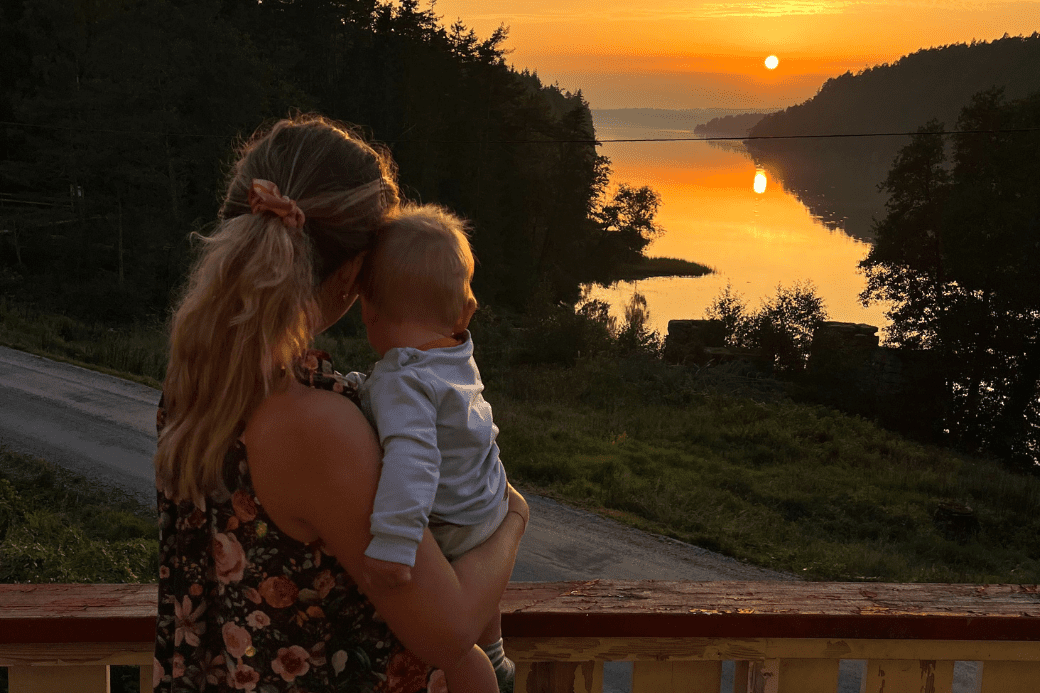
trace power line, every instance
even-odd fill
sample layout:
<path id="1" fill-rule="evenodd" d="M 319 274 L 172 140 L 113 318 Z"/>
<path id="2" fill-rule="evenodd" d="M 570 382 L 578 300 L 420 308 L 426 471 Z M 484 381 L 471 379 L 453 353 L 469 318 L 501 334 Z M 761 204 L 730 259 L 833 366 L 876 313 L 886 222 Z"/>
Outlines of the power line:
<path id="1" fill-rule="evenodd" d="M 675 137 L 651 138 L 598 138 L 542 139 L 476 140 L 398 140 L 390 139 L 383 142 L 395 144 L 589 144 L 624 143 L 747 141 L 819 139 L 868 138 L 906 136 L 942 136 L 984 134 L 1011 134 L 1040 132 L 1040 127 L 1024 128 L 952 130 L 934 132 L 902 131 L 858 133 L 841 133 L 741 136 Z M 167 136 L 215 139 L 236 139 L 240 134 L 219 135 L 176 132 L 166 132 L 96 128 L 81 128 L 65 126 L 0 121 L 0 125 L 27 128 L 32 128 L 91 133 L 152 136 Z"/>
<path id="2" fill-rule="evenodd" d="M 1021 128 L 986 130 L 959 130 L 932 132 L 891 132 L 857 133 L 806 134 L 788 135 L 736 136 L 714 136 L 699 138 L 664 138 L 598 139 L 599 143 L 650 142 L 712 141 L 746 141 L 769 140 L 808 139 L 865 138 L 878 137 L 909 136 L 923 136 L 932 135 L 939 136 L 981 134 L 1004 134 L 1034 132 L 1040 132 L 1040 126 L 1039 127 Z"/>
<path id="3" fill-rule="evenodd" d="M 88 133 L 100 133 L 109 134 L 154 136 L 163 137 L 167 136 L 204 138 L 211 139 L 227 139 L 236 137 L 239 135 L 221 135 L 177 132 L 166 132 L 139 130 L 127 130 L 103 128 L 87 128 L 45 124 L 27 123 L 22 123 L 10 121 L 0 121 L 0 125 L 8 126 Z"/>

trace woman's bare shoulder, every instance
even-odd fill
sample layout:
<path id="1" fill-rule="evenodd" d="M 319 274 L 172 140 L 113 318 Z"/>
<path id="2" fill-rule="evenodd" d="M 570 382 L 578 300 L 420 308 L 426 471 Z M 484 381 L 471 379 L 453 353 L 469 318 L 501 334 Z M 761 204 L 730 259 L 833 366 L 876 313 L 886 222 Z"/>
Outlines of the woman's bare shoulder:
<path id="1" fill-rule="evenodd" d="M 360 410 L 352 401 L 340 394 L 329 391 L 316 389 L 294 382 L 283 391 L 272 394 L 261 403 L 250 418 L 246 431 L 268 435 L 275 434 L 281 436 L 313 438 L 318 429 L 329 435 L 344 434 L 371 433 L 370 427 Z"/>
<path id="2" fill-rule="evenodd" d="M 345 459 L 351 459 L 355 464 L 379 466 L 379 445 L 373 430 L 360 410 L 353 402 L 340 394 L 294 383 L 284 391 L 270 395 L 259 406 L 246 426 L 244 437 L 250 459 L 262 462 L 261 458 L 295 461 L 294 467 L 300 472 L 306 472 L 300 464 L 320 474 L 329 465 L 342 466 Z"/>
<path id="3" fill-rule="evenodd" d="M 356 405 L 340 394 L 294 385 L 265 399 L 250 418 L 243 435 L 254 486 L 264 506 L 283 530 L 301 541 L 319 536 L 338 547 L 336 555 L 348 563 L 363 550 L 367 529 L 367 519 L 378 478 L 380 446 L 371 427 Z M 332 540 L 333 528 L 343 536 Z"/>

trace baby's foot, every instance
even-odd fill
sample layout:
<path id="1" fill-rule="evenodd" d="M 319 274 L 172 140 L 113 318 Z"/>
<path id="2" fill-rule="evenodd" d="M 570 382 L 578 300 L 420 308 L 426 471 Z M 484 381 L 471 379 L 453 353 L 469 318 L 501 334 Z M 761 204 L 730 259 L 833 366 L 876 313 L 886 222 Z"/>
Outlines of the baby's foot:
<path id="1" fill-rule="evenodd" d="M 495 672 L 499 687 L 500 693 L 513 693 L 515 680 L 515 663 L 511 660 L 503 657 L 503 661 L 495 667 Z"/>

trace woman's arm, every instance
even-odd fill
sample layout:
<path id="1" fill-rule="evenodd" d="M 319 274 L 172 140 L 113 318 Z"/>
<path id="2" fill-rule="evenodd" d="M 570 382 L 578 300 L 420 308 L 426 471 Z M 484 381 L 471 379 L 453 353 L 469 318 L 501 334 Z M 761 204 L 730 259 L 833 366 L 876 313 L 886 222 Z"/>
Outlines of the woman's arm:
<path id="1" fill-rule="evenodd" d="M 320 538 L 359 583 L 405 646 L 436 667 L 450 666 L 469 650 L 486 624 L 497 611 L 502 592 L 507 585 L 528 514 L 526 502 L 511 489 L 510 510 L 498 531 L 487 541 L 458 560 L 452 570 L 427 529 L 420 544 L 410 584 L 390 588 L 380 585 L 364 585 L 363 554 L 370 540 L 369 517 L 379 476 L 380 448 L 372 430 L 359 410 L 342 396 L 301 387 L 269 397 L 254 414 L 245 433 L 254 485 L 260 500 L 282 530 L 302 542 Z"/>

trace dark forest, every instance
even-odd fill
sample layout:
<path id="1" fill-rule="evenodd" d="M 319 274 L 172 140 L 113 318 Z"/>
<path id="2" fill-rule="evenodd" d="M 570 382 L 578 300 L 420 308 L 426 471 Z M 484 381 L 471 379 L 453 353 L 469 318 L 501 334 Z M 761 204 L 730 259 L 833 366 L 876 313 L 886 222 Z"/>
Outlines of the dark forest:
<path id="1" fill-rule="evenodd" d="M 377 0 L 295 2 L 242 0 L 4 0 L 0 6 L 0 152 L 0 292 L 51 310 L 117 323 L 162 316 L 190 261 L 189 231 L 206 231 L 216 217 L 223 170 L 238 143 L 263 124 L 294 112 L 315 112 L 356 125 L 367 138 L 387 145 L 396 160 L 404 194 L 412 200 L 441 203 L 470 219 L 479 265 L 474 287 L 481 302 L 522 312 L 534 295 L 574 303 L 584 282 L 610 279 L 622 264 L 639 258 L 653 231 L 653 192 L 626 188 L 608 196 L 609 161 L 596 153 L 591 113 L 580 91 L 572 93 L 507 66 L 504 27 L 483 38 L 459 23 L 448 27 L 415 0 L 394 4 Z"/>

